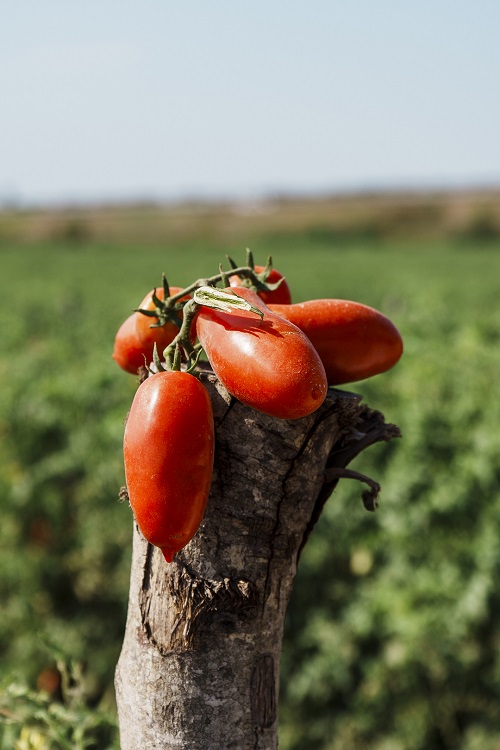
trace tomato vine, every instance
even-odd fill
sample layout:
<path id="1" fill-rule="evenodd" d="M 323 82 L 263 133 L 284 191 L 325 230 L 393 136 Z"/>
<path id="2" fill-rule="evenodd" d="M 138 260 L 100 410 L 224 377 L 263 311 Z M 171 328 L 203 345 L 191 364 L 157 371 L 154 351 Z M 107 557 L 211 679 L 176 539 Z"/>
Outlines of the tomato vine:
<path id="1" fill-rule="evenodd" d="M 198 359 L 204 351 L 216 376 L 231 395 L 248 406 L 278 419 L 299 419 L 316 411 L 325 399 L 329 386 L 375 375 L 395 365 L 402 353 L 402 338 L 390 320 L 372 308 L 347 300 L 316 300 L 293 305 L 286 279 L 274 268 L 270 257 L 266 266 L 256 266 L 251 252 L 247 250 L 247 265 L 239 266 L 228 256 L 229 269 L 206 278 L 200 278 L 184 288 L 171 287 L 163 273 L 161 288 L 153 289 L 118 330 L 113 356 L 120 366 L 132 373 L 144 364 L 150 376 L 139 385 L 126 426 L 124 448 L 126 475 L 131 505 L 140 528 L 148 541 L 161 548 L 167 562 L 193 537 L 202 520 L 212 477 L 214 432 L 211 402 L 199 376 Z"/>

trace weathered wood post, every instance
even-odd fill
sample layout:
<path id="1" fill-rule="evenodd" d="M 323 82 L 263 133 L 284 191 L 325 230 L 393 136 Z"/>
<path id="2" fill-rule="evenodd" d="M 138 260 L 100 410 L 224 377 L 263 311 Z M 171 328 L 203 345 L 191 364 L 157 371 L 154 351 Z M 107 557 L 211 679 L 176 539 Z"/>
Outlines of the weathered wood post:
<path id="1" fill-rule="evenodd" d="M 381 414 L 362 406 L 357 395 L 332 389 L 321 409 L 306 418 L 288 421 L 268 417 L 233 400 L 212 374 L 204 374 L 204 381 L 212 397 L 216 426 L 216 454 L 213 481 L 206 516 L 195 538 L 167 565 L 159 550 L 148 544 L 135 527 L 128 617 L 123 647 L 115 675 L 122 750 L 275 750 L 278 744 L 277 711 L 280 657 L 284 617 L 302 548 L 339 476 L 353 476 L 370 484 L 364 504 L 375 503 L 377 484 L 344 468 L 366 446 L 400 435 L 396 426 L 386 424 Z"/>

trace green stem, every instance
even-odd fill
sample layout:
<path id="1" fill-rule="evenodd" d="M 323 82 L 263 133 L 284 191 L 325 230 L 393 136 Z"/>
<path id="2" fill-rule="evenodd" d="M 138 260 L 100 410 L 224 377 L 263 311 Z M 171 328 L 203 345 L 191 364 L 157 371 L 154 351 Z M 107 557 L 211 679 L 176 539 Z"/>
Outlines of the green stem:
<path id="1" fill-rule="evenodd" d="M 150 317 L 155 317 L 158 321 L 150 327 L 160 327 L 167 322 L 171 322 L 181 328 L 177 315 L 178 312 L 185 309 L 187 303 L 179 303 L 183 297 L 188 296 L 202 286 L 215 286 L 222 281 L 225 288 L 229 285 L 229 279 L 233 276 L 243 277 L 248 283 L 244 285 L 259 291 L 272 291 L 278 288 L 282 280 L 274 284 L 268 284 L 254 272 L 252 251 L 247 250 L 249 265 L 239 267 L 235 267 L 234 261 L 230 260 L 231 270 L 223 271 L 221 267 L 219 273 L 207 278 L 200 278 L 173 296 L 166 296 L 170 292 L 164 273 L 162 279 L 164 294 L 164 300 L 159 300 L 156 295 L 152 296 L 156 305 L 156 310 L 144 310 L 136 307 L 135 311 Z"/>
<path id="2" fill-rule="evenodd" d="M 185 303 L 183 310 L 183 320 L 179 332 L 175 338 L 164 350 L 163 355 L 169 370 L 175 369 L 174 365 L 175 361 L 175 356 L 177 347 L 181 347 L 189 358 L 195 353 L 195 348 L 192 343 L 191 338 L 191 328 L 196 314 L 200 307 L 192 298 Z"/>
<path id="3" fill-rule="evenodd" d="M 241 266 L 215 275 L 207 278 L 201 278 L 191 284 L 180 292 L 169 298 L 169 303 L 175 303 L 183 297 L 193 292 L 198 288 L 202 286 L 214 286 L 218 283 L 233 276 L 241 276 L 249 279 L 256 288 L 264 290 L 273 290 L 277 286 L 273 284 L 267 285 L 262 283 L 255 273 L 254 269 L 249 266 Z"/>
<path id="4" fill-rule="evenodd" d="M 163 351 L 163 356 L 168 370 L 175 370 L 180 368 L 180 355 L 183 350 L 188 360 L 197 361 L 199 354 L 199 347 L 193 345 L 191 338 L 191 330 L 194 319 L 201 306 L 193 298 L 179 305 L 181 299 L 192 294 L 201 287 L 215 287 L 218 283 L 222 282 L 225 288 L 229 285 L 229 279 L 233 276 L 238 276 L 248 281 L 255 289 L 268 291 L 276 289 L 282 281 L 275 284 L 267 284 L 255 273 L 253 257 L 251 251 L 247 250 L 247 266 L 236 267 L 235 261 L 229 260 L 231 267 L 230 271 L 223 271 L 220 265 L 219 273 L 207 278 L 200 278 L 176 294 L 163 300 L 163 308 L 166 312 L 165 319 L 172 319 L 173 313 L 182 310 L 183 317 L 179 332 L 175 338 Z M 163 287 L 165 295 L 168 290 L 168 285 L 163 274 Z M 156 315 L 151 311 L 137 310 L 148 315 Z M 252 307 L 253 312 L 262 316 L 261 311 Z M 161 325 L 160 318 L 157 322 Z M 191 369 L 195 366 L 191 364 Z"/>

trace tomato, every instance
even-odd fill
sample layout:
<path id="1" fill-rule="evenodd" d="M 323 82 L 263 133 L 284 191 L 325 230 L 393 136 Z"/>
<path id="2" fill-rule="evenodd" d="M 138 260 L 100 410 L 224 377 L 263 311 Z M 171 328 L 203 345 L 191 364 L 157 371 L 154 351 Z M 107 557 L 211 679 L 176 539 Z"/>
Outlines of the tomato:
<path id="1" fill-rule="evenodd" d="M 185 546 L 195 534 L 203 518 L 211 485 L 214 451 L 214 427 L 212 407 L 208 392 L 197 378 L 185 372 L 158 372 L 145 380 L 136 392 L 126 424 L 124 439 L 124 457 L 126 481 L 131 505 L 138 525 L 147 541 L 160 548 L 167 562 L 171 562 L 174 554 Z"/>
<path id="2" fill-rule="evenodd" d="M 322 359 L 329 385 L 338 385 L 364 379 L 386 371 L 397 363 L 403 353 L 403 344 L 401 336 L 395 325 L 385 315 L 373 308 L 353 301 L 337 299 L 319 299 L 291 305 L 271 305 L 271 309 L 299 327 L 311 341 Z"/>
<path id="3" fill-rule="evenodd" d="M 283 280 L 279 287 L 275 290 L 257 292 L 258 296 L 267 304 L 273 303 L 276 304 L 290 304 L 292 300 L 291 297 L 291 292 L 286 280 Z M 267 277 L 266 282 L 273 284 L 284 278 L 280 272 L 273 268 Z M 230 286 L 233 287 L 245 286 L 245 280 L 233 275 L 230 279 Z M 262 273 L 265 269 L 265 266 L 255 265 L 254 269 L 256 274 Z"/>
<path id="4" fill-rule="evenodd" d="M 156 328 L 151 326 L 157 322 L 157 319 L 137 312 L 133 312 L 120 327 L 115 337 L 114 348 L 112 357 L 122 369 L 133 374 L 137 373 L 138 368 L 152 361 L 153 350 L 155 341 L 160 355 L 167 345 L 171 343 L 180 329 L 174 323 L 168 322 L 164 325 Z M 142 301 L 138 307 L 142 309 L 155 310 L 156 306 L 153 300 L 153 291 L 150 291 Z M 158 288 L 156 292 L 157 298 L 163 300 L 164 294 L 163 288 Z M 178 287 L 170 287 L 171 296 L 183 290 Z"/>
<path id="5" fill-rule="evenodd" d="M 324 368 L 317 353 L 309 341 L 297 327 L 271 311 L 256 293 L 243 286 L 225 290 L 245 299 L 264 313 L 262 321 L 255 313 L 240 311 L 225 313 L 203 306 L 199 312 L 196 325 L 198 337 L 218 378 L 233 396 L 255 409 L 269 415 L 286 419 L 303 417 L 313 412 L 322 404 L 327 392 L 327 382 Z"/>
<path id="6" fill-rule="evenodd" d="M 127 318 L 120 326 L 115 337 L 112 357 L 123 370 L 135 374 L 140 366 L 145 364 L 135 331 L 135 323 L 136 319 L 134 313 Z"/>

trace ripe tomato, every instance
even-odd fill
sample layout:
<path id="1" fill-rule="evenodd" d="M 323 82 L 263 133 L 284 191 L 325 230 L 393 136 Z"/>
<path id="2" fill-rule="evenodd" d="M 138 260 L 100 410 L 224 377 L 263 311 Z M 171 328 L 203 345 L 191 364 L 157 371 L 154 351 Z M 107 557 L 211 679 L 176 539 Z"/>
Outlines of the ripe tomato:
<path id="1" fill-rule="evenodd" d="M 201 308 L 197 320 L 197 335 L 217 376 L 231 394 L 241 401 L 257 410 L 272 416 L 288 419 L 303 417 L 313 412 L 322 404 L 327 392 L 327 382 L 323 365 L 317 353 L 309 341 L 297 327 L 271 311 L 253 291 L 242 286 L 225 290 L 245 299 L 264 313 L 262 321 L 255 313 L 240 311 L 225 313 L 206 307 Z"/>
<path id="2" fill-rule="evenodd" d="M 167 345 L 171 343 L 180 329 L 174 323 L 168 322 L 163 326 L 155 328 L 150 326 L 158 321 L 157 319 L 135 311 L 126 319 L 117 332 L 114 343 L 113 358 L 121 368 L 130 373 L 137 373 L 138 368 L 152 361 L 153 350 L 155 341 L 160 355 Z M 138 307 L 142 309 L 155 310 L 155 304 L 153 300 L 153 290 L 147 294 Z M 161 287 L 156 290 L 157 297 L 162 300 L 164 296 L 163 288 Z M 180 287 L 171 287 L 169 292 L 173 295 L 181 291 Z"/>
<path id="3" fill-rule="evenodd" d="M 174 554 L 185 546 L 196 533 L 204 514 L 211 484 L 214 450 L 214 425 L 211 401 L 207 391 L 197 378 L 185 372 L 158 372 L 144 381 L 136 392 L 126 424 L 124 439 L 124 458 L 126 479 L 130 501 L 137 523 L 144 536 L 151 544 L 160 547 L 167 562 L 171 562 Z"/>
<path id="4" fill-rule="evenodd" d="M 274 303 L 275 304 L 291 304 L 291 291 L 285 279 L 276 290 L 264 291 L 258 291 L 257 294 L 266 304 Z M 273 284 L 284 278 L 280 272 L 273 268 L 266 280 L 268 283 Z M 233 275 L 230 279 L 230 287 L 237 287 L 244 286 L 245 280 Z M 255 264 L 254 270 L 257 274 L 262 273 L 266 267 Z"/>
<path id="5" fill-rule="evenodd" d="M 338 385 L 364 379 L 386 371 L 395 365 L 402 355 L 403 345 L 401 335 L 393 323 L 381 313 L 373 308 L 353 301 L 334 299 L 319 299 L 291 305 L 271 305 L 271 309 L 299 327 L 311 341 L 322 359 L 329 385 Z"/>

